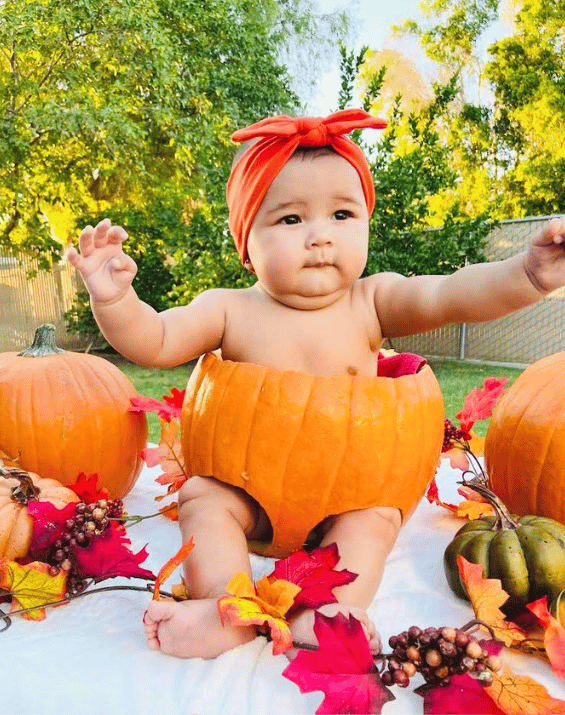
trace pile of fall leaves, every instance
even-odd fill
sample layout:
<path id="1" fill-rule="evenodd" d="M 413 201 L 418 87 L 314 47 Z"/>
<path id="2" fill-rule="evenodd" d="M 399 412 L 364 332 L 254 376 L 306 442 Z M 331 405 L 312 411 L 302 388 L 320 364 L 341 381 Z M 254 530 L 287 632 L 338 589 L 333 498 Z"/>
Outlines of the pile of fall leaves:
<path id="1" fill-rule="evenodd" d="M 381 713 L 383 705 L 396 697 L 379 676 L 386 664 L 387 654 L 372 655 L 360 622 L 351 615 L 328 616 L 316 611 L 314 631 L 319 645 L 311 649 L 293 642 L 288 619 L 299 611 L 337 602 L 332 589 L 352 581 L 358 576 L 346 570 L 336 571 L 339 555 L 336 543 L 307 552 L 303 549 L 275 562 L 272 573 L 253 584 L 245 574 L 236 574 L 226 587 L 226 595 L 217 601 L 220 615 L 237 625 L 253 625 L 273 643 L 273 654 L 282 654 L 294 646 L 301 648 L 282 674 L 297 684 L 301 692 L 324 691 L 325 697 L 316 713 Z M 147 517 L 127 517 L 113 523 L 99 539 L 94 539 L 81 557 L 85 563 L 84 574 L 90 581 L 85 592 L 65 597 L 65 573 L 51 576 L 41 558 L 68 517 L 48 503 L 30 503 L 29 512 L 35 521 L 30 556 L 23 564 L 0 559 L 0 602 L 10 602 L 10 612 L 0 611 L 6 629 L 14 615 L 40 620 L 45 617 L 45 609 L 103 589 L 89 588 L 103 580 L 120 576 L 145 579 L 150 584 L 137 590 L 152 591 L 153 598 L 172 597 L 178 600 L 189 597 L 183 584 L 173 586 L 172 594 L 162 594 L 161 586 L 187 557 L 195 544 L 191 538 L 156 576 L 140 566 L 147 556 L 145 548 L 133 555 L 124 525 Z M 473 608 L 476 626 L 492 636 L 479 642 L 491 655 L 503 655 L 505 648 L 546 658 L 559 679 L 565 677 L 565 629 L 548 611 L 546 598 L 535 601 L 509 619 L 502 609 L 508 598 L 497 579 L 483 579 L 481 567 L 458 556 L 458 567 Z M 436 714 L 483 713 L 495 715 L 521 713 L 536 715 L 565 713 L 565 702 L 551 697 L 545 688 L 530 677 L 515 675 L 506 664 L 486 688 L 468 674 L 454 675 L 447 687 L 423 685 L 415 690 L 423 697 L 423 712 Z M 186 480 L 180 444 L 180 415 L 184 393 L 175 388 L 161 401 L 140 396 L 132 400 L 132 410 L 158 413 L 161 423 L 160 445 L 145 450 L 143 457 L 148 466 L 160 465 L 163 473 L 156 480 L 168 488 L 159 501 L 177 492 Z M 461 426 L 455 430 L 459 438 L 446 445 L 445 453 L 454 467 L 469 472 L 482 447 L 471 431 L 475 421 L 489 417 L 506 381 L 492 378 L 468 395 L 462 411 L 457 416 Z M 465 486 L 460 491 L 464 499 L 458 506 L 442 502 L 434 480 L 427 493 L 428 500 L 460 517 L 475 518 L 490 512 L 490 506 Z M 83 502 L 91 503 L 105 497 L 104 491 L 96 488 L 96 474 L 88 478 L 83 473 L 71 487 Z M 178 518 L 174 501 L 159 510 L 168 518 Z"/>

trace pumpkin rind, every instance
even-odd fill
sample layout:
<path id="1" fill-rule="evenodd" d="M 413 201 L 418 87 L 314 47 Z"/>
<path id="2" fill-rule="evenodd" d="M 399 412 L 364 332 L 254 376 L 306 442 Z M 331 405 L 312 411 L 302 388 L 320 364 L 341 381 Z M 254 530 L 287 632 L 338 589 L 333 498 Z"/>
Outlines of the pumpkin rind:
<path id="1" fill-rule="evenodd" d="M 119 369 L 107 360 L 93 355 L 65 351 L 38 357 L 25 357 L 14 352 L 0 353 L 0 450 L 11 457 L 19 457 L 16 466 L 47 477 L 53 477 L 65 485 L 74 483 L 81 472 L 99 475 L 98 485 L 107 487 L 111 498 L 122 498 L 133 486 L 143 465 L 140 453 L 145 448 L 147 439 L 147 421 L 144 413 L 129 412 L 131 398 L 137 394 L 133 385 Z"/>
<path id="2" fill-rule="evenodd" d="M 561 352 L 538 361 L 527 368 L 507 391 L 494 409 L 485 440 L 485 465 L 492 491 L 499 496 L 509 509 L 517 513 L 549 517 L 565 524 L 565 352 Z"/>
<path id="3" fill-rule="evenodd" d="M 18 485 L 18 479 L 0 477 L 0 558 L 6 558 L 12 560 L 26 556 L 31 544 L 33 520 L 27 513 L 27 507 L 11 498 L 13 488 Z M 43 479 L 36 474 L 28 473 L 34 485 L 39 491 L 38 501 L 52 503 L 57 509 L 61 509 L 69 503 L 79 501 L 79 497 L 72 491 L 54 479 Z"/>
<path id="4" fill-rule="evenodd" d="M 181 419 L 181 439 L 187 475 L 211 476 L 247 490 L 263 507 L 270 518 L 274 533 L 273 544 L 263 553 L 278 556 L 286 553 L 290 544 L 302 544 L 306 525 L 314 526 L 326 516 L 356 508 L 357 495 L 369 485 L 372 490 L 367 506 L 398 506 L 405 518 L 424 493 L 436 469 L 443 437 L 443 402 L 438 384 L 428 365 L 418 373 L 395 378 L 356 376 L 327 377 L 222 360 L 211 354 L 206 354 L 193 372 L 188 383 Z M 326 485 L 322 490 L 310 474 L 327 474 Z M 293 516 L 292 523 L 285 515 L 290 509 Z M 276 538 L 283 530 L 286 537 Z"/>

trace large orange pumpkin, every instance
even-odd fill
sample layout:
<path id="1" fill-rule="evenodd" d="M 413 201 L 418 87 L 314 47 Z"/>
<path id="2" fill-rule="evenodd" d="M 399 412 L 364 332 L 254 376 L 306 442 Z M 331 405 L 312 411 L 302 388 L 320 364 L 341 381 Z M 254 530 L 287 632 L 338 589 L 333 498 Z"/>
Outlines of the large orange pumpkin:
<path id="1" fill-rule="evenodd" d="M 37 329 L 33 346 L 20 353 L 12 352 L 0 353 L 0 450 L 16 460 L 19 467 L 55 479 L 66 485 L 73 483 L 81 472 L 99 475 L 98 486 L 107 488 L 111 498 L 121 498 L 133 487 L 142 467 L 140 453 L 147 444 L 147 421 L 144 413 L 129 412 L 131 398 L 137 394 L 131 382 L 114 364 L 97 356 L 60 350 L 54 343 L 54 325 L 43 325 Z"/>
<path id="2" fill-rule="evenodd" d="M 443 439 L 443 403 L 439 386 L 429 366 L 414 374 L 394 378 L 361 376 L 320 376 L 219 359 L 213 354 L 206 354 L 195 368 L 188 383 L 181 420 L 181 438 L 186 471 L 190 475 L 213 476 L 222 481 L 244 489 L 260 503 L 269 516 L 273 530 L 273 543 L 262 549 L 255 543 L 253 549 L 270 556 L 283 556 L 301 547 L 312 528 L 327 516 L 355 509 L 379 505 L 398 507 L 405 518 L 423 495 L 436 469 Z"/>
<path id="3" fill-rule="evenodd" d="M 57 509 L 61 509 L 69 503 L 79 501 L 79 497 L 72 491 L 55 480 L 50 478 L 44 479 L 35 474 L 16 468 L 3 467 L 0 461 L 0 558 L 6 558 L 10 560 L 26 556 L 31 545 L 33 522 L 27 511 L 27 501 L 31 499 L 43 502 L 47 501 L 53 504 Z"/>
<path id="4" fill-rule="evenodd" d="M 487 432 L 485 444 L 485 464 L 492 491 L 499 496 L 512 512 L 521 515 L 530 514 L 552 518 L 565 524 L 565 352 L 561 352 L 540 360 L 526 368 L 500 400 L 495 409 Z"/>

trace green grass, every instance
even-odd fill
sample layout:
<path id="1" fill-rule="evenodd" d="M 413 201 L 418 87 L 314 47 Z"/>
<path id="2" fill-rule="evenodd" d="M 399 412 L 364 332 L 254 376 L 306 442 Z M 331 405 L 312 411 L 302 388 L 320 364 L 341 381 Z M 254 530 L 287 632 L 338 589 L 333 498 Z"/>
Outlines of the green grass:
<path id="1" fill-rule="evenodd" d="M 466 394 L 477 387 L 482 387 L 484 379 L 488 377 L 509 377 L 508 386 L 522 373 L 520 369 L 447 361 L 439 361 L 433 360 L 431 365 L 436 375 L 444 396 L 446 417 L 457 423 L 454 416 L 462 408 Z M 168 369 L 156 369 L 137 366 L 118 356 L 104 355 L 120 368 L 129 378 L 141 395 L 162 399 L 163 394 L 169 394 L 172 387 L 184 388 L 195 363 Z M 149 431 L 149 442 L 159 443 L 160 425 L 156 415 L 148 413 Z M 477 422 L 473 430 L 481 436 L 485 435 L 489 420 Z"/>

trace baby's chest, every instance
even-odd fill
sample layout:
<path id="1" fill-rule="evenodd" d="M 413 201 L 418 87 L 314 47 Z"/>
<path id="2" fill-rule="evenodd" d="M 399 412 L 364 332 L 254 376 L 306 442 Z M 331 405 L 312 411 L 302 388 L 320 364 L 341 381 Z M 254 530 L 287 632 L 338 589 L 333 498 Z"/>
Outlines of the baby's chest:
<path id="1" fill-rule="evenodd" d="M 224 359 L 255 363 L 279 369 L 330 375 L 349 374 L 376 374 L 377 351 L 380 346 L 379 334 L 371 331 L 361 316 L 342 317 L 335 315 L 326 320 L 324 316 L 299 315 L 287 320 L 256 315 L 245 320 L 236 320 L 227 326 L 222 351 Z"/>

